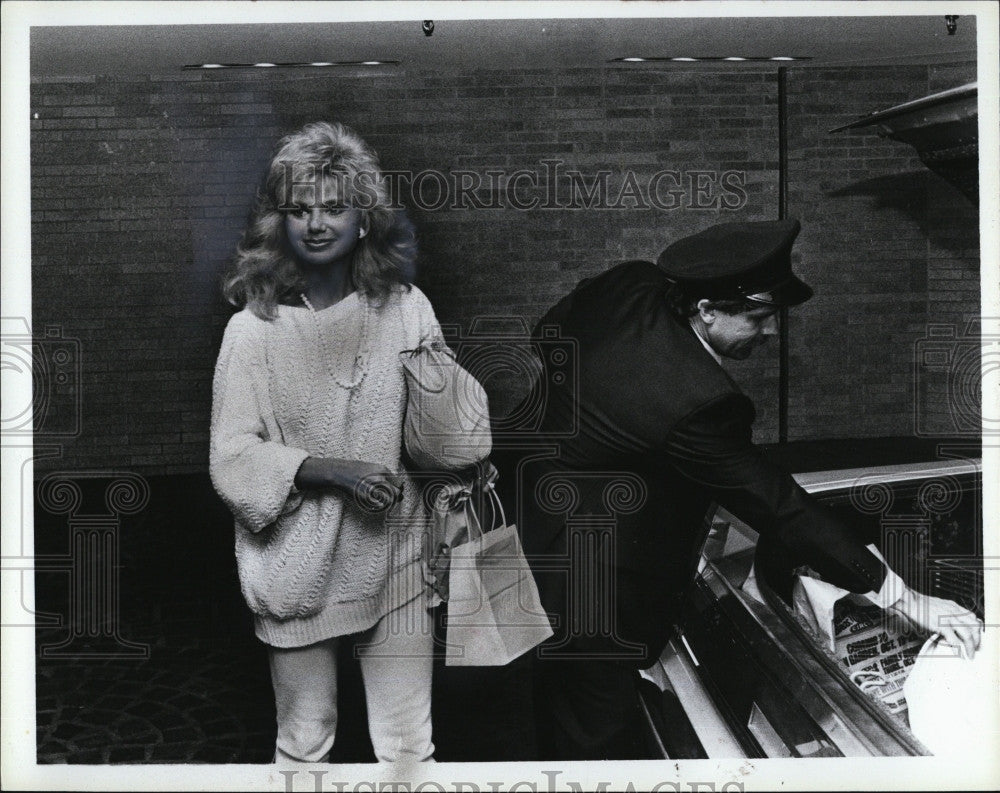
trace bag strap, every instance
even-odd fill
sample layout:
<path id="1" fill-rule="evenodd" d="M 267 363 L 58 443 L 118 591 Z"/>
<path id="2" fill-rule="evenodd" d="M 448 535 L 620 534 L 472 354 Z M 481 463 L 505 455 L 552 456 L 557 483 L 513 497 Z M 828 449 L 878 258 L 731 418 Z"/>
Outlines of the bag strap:
<path id="1" fill-rule="evenodd" d="M 464 498 L 464 506 L 467 519 L 468 531 L 470 540 L 478 539 L 482 537 L 485 533 L 482 527 L 482 524 L 472 502 L 471 493 L 468 497 Z"/>
<path id="2" fill-rule="evenodd" d="M 502 503 L 495 489 L 495 480 L 491 480 L 486 484 L 486 488 L 489 493 L 493 516 L 493 528 L 505 527 L 508 525 Z M 498 511 L 502 522 L 498 526 L 495 522 Z"/>
<path id="3" fill-rule="evenodd" d="M 504 508 L 495 488 L 495 482 L 497 478 L 497 470 L 491 465 L 485 473 L 485 480 L 478 487 L 474 485 L 460 490 L 457 495 L 461 499 L 468 522 L 470 540 L 479 538 L 489 531 L 506 526 L 507 522 Z M 473 503 L 473 491 L 487 492 L 491 512 L 490 529 L 484 529 L 484 525 Z M 497 523 L 498 515 L 501 522 Z"/>

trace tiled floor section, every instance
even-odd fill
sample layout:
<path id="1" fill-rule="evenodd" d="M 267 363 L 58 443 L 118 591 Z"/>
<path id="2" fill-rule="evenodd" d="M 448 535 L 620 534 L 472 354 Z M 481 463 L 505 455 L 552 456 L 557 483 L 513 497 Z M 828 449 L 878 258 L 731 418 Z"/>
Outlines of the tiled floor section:
<path id="1" fill-rule="evenodd" d="M 40 662 L 38 670 L 38 762 L 88 763 L 267 762 L 273 750 L 273 707 L 269 707 L 270 687 L 260 669 L 249 668 L 228 650 L 218 649 L 206 652 L 182 651 L 174 653 L 156 652 L 146 661 L 109 660 Z"/>
<path id="2" fill-rule="evenodd" d="M 254 638 L 235 575 L 230 517 L 211 491 L 206 477 L 178 477 L 150 481 L 151 501 L 141 513 L 123 520 L 120 528 L 119 635 L 130 642 L 149 645 L 148 658 L 87 658 L 82 652 L 65 657 L 44 657 L 41 648 L 64 641 L 69 629 L 69 585 L 65 571 L 36 572 L 36 602 L 43 611 L 63 615 L 64 626 L 36 629 L 38 763 L 268 763 L 274 748 L 274 707 L 264 646 Z M 440 661 L 435 668 L 434 710 L 436 757 L 442 761 L 532 759 L 533 731 L 527 699 L 530 686 L 523 669 L 446 669 Z M 340 721 L 332 762 L 372 762 L 360 674 L 345 641 L 340 684 Z M 66 515 L 51 515 L 36 506 L 36 554 L 57 554 L 66 548 L 69 529 Z M 103 506 L 100 492 L 81 506 L 98 513 Z M 97 649 L 115 649 L 106 640 Z"/>

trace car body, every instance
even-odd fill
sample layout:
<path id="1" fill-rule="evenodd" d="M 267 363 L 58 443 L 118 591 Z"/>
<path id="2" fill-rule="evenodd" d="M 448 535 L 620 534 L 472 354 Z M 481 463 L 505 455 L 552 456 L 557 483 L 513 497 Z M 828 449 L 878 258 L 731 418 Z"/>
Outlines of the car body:
<path id="1" fill-rule="evenodd" d="M 675 633 L 656 665 L 642 672 L 641 693 L 653 756 L 676 758 L 863 756 L 929 755 L 927 747 L 909 730 L 901 685 L 926 635 L 886 632 L 869 623 L 872 649 L 859 660 L 845 651 L 843 660 L 803 615 L 802 584 L 779 546 L 720 508 L 712 508 L 706 518 L 706 539 L 698 575 L 689 592 Z M 982 616 L 982 468 L 977 446 L 933 444 L 932 459 L 921 463 L 911 448 L 908 462 L 796 473 L 798 483 L 857 530 L 864 542 L 875 545 L 910 587 L 958 602 Z M 884 686 L 873 690 L 862 667 L 885 671 Z M 847 617 L 838 603 L 840 620 Z"/>

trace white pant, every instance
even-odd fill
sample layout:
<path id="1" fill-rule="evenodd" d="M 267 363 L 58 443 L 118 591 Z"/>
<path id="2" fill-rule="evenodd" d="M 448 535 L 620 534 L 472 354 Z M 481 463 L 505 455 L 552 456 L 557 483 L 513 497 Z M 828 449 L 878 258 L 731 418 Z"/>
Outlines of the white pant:
<path id="1" fill-rule="evenodd" d="M 371 739 L 377 760 L 384 762 L 430 761 L 433 754 L 431 719 L 432 644 L 431 622 L 424 597 L 419 597 L 385 617 L 360 637 L 357 648 L 364 683 Z M 269 648 L 270 668 L 275 697 L 278 725 L 275 762 L 325 762 L 334 743 L 337 720 L 337 637 L 299 648 Z"/>

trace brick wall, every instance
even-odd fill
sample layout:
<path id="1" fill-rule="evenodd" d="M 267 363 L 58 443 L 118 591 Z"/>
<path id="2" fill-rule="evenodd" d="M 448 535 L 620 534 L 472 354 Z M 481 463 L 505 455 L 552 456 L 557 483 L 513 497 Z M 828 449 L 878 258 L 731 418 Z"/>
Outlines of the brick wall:
<path id="1" fill-rule="evenodd" d="M 953 433 L 950 408 L 957 404 L 944 374 L 914 368 L 920 342 L 934 323 L 962 324 L 979 313 L 978 211 L 957 190 L 925 168 L 910 145 L 881 138 L 870 130 L 827 134 L 829 130 L 877 110 L 975 80 L 974 64 L 948 67 L 900 67 L 859 70 L 819 69 L 789 70 L 789 208 L 804 221 L 797 248 L 801 272 L 816 291 L 816 298 L 791 313 L 789 438 L 907 436 L 915 431 Z"/>
<path id="2" fill-rule="evenodd" d="M 128 468 L 154 474 L 205 471 L 211 374 L 223 327 L 231 312 L 218 295 L 218 275 L 239 236 L 273 144 L 280 134 L 313 119 L 335 119 L 351 124 L 380 152 L 384 169 L 475 173 L 485 182 L 478 196 L 489 202 L 488 170 L 539 172 L 539 185 L 518 194 L 544 201 L 555 184 L 558 208 L 503 209 L 412 208 L 421 241 L 419 284 L 433 301 L 441 321 L 469 331 L 485 316 L 530 324 L 579 280 L 627 258 L 652 258 L 671 240 L 722 220 L 774 218 L 777 212 L 777 82 L 773 69 L 608 68 L 466 72 L 209 72 L 35 80 L 32 85 L 32 261 L 34 328 L 57 325 L 66 337 L 80 339 L 82 419 L 79 437 L 66 440 L 64 456 L 39 466 Z M 923 168 L 904 146 L 868 136 L 828 136 L 826 130 L 869 111 L 964 81 L 959 71 L 918 68 L 789 72 L 791 212 L 803 218 L 802 268 L 821 296 L 794 314 L 791 377 L 791 437 L 906 434 L 913 414 L 907 354 L 928 319 L 977 312 L 975 215 L 930 175 L 902 199 L 892 191 L 859 192 L 858 182 Z M 641 200 L 623 199 L 621 209 L 570 210 L 568 172 L 576 170 L 589 181 L 606 170 L 611 204 L 632 172 L 643 200 L 651 177 L 664 169 L 682 173 L 681 182 L 661 181 L 661 199 L 678 190 L 678 208 L 636 207 Z M 758 438 L 776 438 L 777 354 L 773 349 L 732 369 L 759 407 Z M 498 374 L 486 383 L 497 411 L 509 408 L 523 388 L 523 378 Z M 747 201 L 731 211 L 722 204 L 740 202 L 718 182 L 724 172 L 736 171 Z M 850 271 L 842 263 L 873 239 L 881 243 Z M 547 178 L 545 161 L 560 160 L 555 183 Z M 426 179 L 424 199 L 433 202 L 436 181 Z M 859 403 L 872 408 L 859 418 Z"/>

